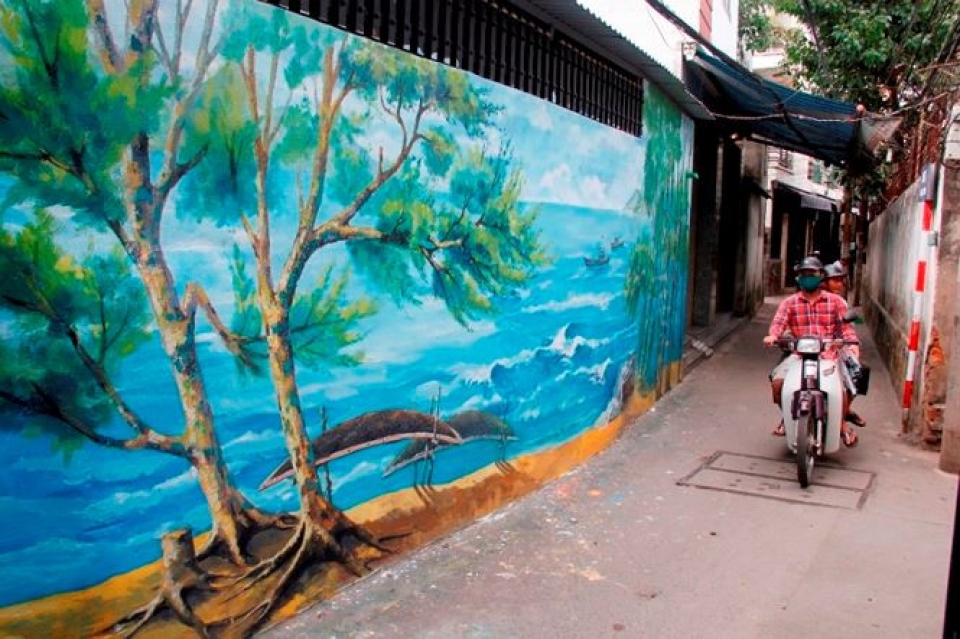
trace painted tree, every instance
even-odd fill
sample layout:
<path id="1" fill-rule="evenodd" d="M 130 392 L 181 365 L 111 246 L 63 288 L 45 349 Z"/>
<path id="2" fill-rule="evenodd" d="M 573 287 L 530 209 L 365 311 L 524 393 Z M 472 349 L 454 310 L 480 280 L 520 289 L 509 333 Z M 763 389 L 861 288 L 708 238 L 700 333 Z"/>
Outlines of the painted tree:
<path id="1" fill-rule="evenodd" d="M 178 3 L 173 25 L 164 32 L 157 17 L 157 1 L 132 0 L 116 22 L 102 0 L 45 2 L 15 0 L 0 7 L 0 64 L 6 71 L 0 75 L 0 170 L 9 180 L 0 246 L 4 274 L 0 306 L 12 321 L 3 342 L 0 403 L 5 427 L 40 430 L 53 438 L 60 450 L 69 450 L 86 441 L 121 450 L 152 450 L 181 458 L 194 468 L 211 514 L 212 533 L 207 550 L 223 549 L 234 562 L 245 563 L 244 545 L 249 533 L 275 520 L 253 507 L 233 485 L 224 462 L 197 354 L 195 336 L 198 310 L 217 320 L 202 288 L 192 283 L 178 284 L 166 260 L 161 231 L 170 196 L 181 180 L 205 158 L 205 147 L 182 153 L 185 118 L 195 110 L 217 48 L 212 35 L 218 6 L 211 0 L 200 20 L 203 27 L 194 52 L 187 52 L 183 39 L 190 3 Z M 181 400 L 182 424 L 154 424 L 128 406 L 114 376 L 120 360 L 132 356 L 152 331 L 157 331 Z M 74 255 L 78 234 L 92 237 L 90 250 Z M 131 433 L 121 437 L 107 427 L 117 421 Z M 195 55 L 195 64 L 185 65 L 186 54 Z M 116 25 L 126 30 L 122 38 L 113 32 Z"/>
<path id="2" fill-rule="evenodd" d="M 399 303 L 418 303 L 423 297 L 439 297 L 461 325 L 496 311 L 495 298 L 524 283 L 544 258 L 534 226 L 534 214 L 522 212 L 519 202 L 522 183 L 505 145 L 491 155 L 482 143 L 498 108 L 462 73 L 291 17 L 285 12 L 251 5 L 233 15 L 222 56 L 231 63 L 222 69 L 208 98 L 212 102 L 231 96 L 224 108 L 202 110 L 212 117 L 194 123 L 196 139 L 210 139 L 210 152 L 217 161 L 207 162 L 186 186 L 199 215 L 242 227 L 249 245 L 234 254 L 236 313 L 230 326 L 217 325 L 226 343 L 238 345 L 237 358 L 250 369 L 264 368 L 272 380 L 300 503 L 301 525 L 286 547 L 261 568 L 286 567 L 272 590 L 277 597 L 310 558 L 334 558 L 359 573 L 365 569 L 343 543 L 347 536 L 371 545 L 376 542 L 332 506 L 320 492 L 296 377 L 297 365 L 318 366 L 356 357 L 343 351 L 361 337 L 351 328 L 356 320 L 376 310 L 366 299 L 350 300 L 345 269 L 337 276 L 329 259 L 312 287 L 303 282 L 312 262 L 335 245 L 346 245 L 346 258 L 375 288 Z M 294 227 L 292 240 L 276 241 L 277 228 Z M 372 133 L 380 133 L 391 141 L 375 148 Z"/>
<path id="3" fill-rule="evenodd" d="M 648 220 L 648 227 L 638 240 L 631 256 L 625 286 L 625 297 L 627 306 L 639 323 L 637 363 L 641 388 L 649 392 L 657 387 L 665 366 L 681 359 L 685 322 L 686 273 L 688 258 L 688 238 L 689 184 L 686 177 L 687 165 L 684 159 L 683 121 L 680 115 L 660 93 L 652 91 L 644 98 L 645 133 L 648 137 L 645 154 L 643 187 L 628 204 L 628 208 Z"/>

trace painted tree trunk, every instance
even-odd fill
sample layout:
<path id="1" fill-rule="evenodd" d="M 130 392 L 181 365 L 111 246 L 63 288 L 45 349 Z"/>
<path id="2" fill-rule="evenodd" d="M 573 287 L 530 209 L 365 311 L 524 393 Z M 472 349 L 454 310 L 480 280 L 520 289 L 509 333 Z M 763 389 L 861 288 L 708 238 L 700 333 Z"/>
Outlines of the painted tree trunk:
<path id="1" fill-rule="evenodd" d="M 184 429 L 183 442 L 190 454 L 190 460 L 197 473 L 200 487 L 209 507 L 213 527 L 212 534 L 224 543 L 232 559 L 238 563 L 243 563 L 241 528 L 239 524 L 245 501 L 233 485 L 224 462 L 221 447 L 214 428 L 214 420 L 198 361 L 194 333 L 195 328 L 193 318 L 185 317 L 176 300 L 172 276 L 167 266 L 158 242 L 141 242 L 137 265 L 152 307 L 164 350 L 170 361 L 184 416 Z"/>
<path id="2" fill-rule="evenodd" d="M 296 379 L 295 366 L 290 340 L 287 314 L 275 306 L 264 314 L 266 327 L 271 377 L 273 381 L 286 446 L 291 462 L 298 491 L 302 518 L 307 522 L 327 531 L 335 530 L 338 520 L 336 511 L 320 492 L 317 470 L 314 461 L 313 449 L 306 430 Z"/>

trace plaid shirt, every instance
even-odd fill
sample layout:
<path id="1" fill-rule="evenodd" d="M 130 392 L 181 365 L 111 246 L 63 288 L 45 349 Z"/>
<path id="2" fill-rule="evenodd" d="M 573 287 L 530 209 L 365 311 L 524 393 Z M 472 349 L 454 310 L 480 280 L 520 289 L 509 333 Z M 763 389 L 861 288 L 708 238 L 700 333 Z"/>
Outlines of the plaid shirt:
<path id="1" fill-rule="evenodd" d="M 812 335 L 817 337 L 859 341 L 851 323 L 844 322 L 843 318 L 847 310 L 847 305 L 843 297 L 821 290 L 819 297 L 813 302 L 808 301 L 802 293 L 793 294 L 782 301 L 770 325 L 769 335 L 778 338 L 787 330 L 796 337 Z"/>

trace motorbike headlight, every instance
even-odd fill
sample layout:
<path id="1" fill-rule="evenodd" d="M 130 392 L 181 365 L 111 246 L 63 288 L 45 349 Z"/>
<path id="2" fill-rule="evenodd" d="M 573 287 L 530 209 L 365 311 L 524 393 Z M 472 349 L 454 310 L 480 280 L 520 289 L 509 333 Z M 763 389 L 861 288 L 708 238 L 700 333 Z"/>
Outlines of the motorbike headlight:
<path id="1" fill-rule="evenodd" d="M 796 340 L 795 349 L 797 353 L 806 354 L 818 354 L 821 350 L 821 342 L 819 338 L 811 337 L 803 337 Z"/>

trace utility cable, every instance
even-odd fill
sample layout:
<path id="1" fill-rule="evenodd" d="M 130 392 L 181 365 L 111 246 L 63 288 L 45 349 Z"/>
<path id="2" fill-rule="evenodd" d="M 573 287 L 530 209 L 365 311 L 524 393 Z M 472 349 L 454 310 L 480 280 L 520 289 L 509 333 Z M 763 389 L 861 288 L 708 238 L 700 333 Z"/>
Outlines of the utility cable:
<path id="1" fill-rule="evenodd" d="M 952 89 L 940 93 L 898 110 L 883 114 L 875 113 L 845 117 L 819 117 L 796 113 L 791 113 L 790 117 L 799 120 L 824 123 L 837 122 L 851 123 L 868 119 L 875 120 L 892 120 L 905 113 L 922 107 L 955 93 L 959 89 Z M 708 112 L 715 118 L 736 121 L 763 121 L 784 119 L 784 113 L 772 113 L 765 115 L 748 116 L 732 115 L 715 112 L 707 108 Z"/>
<path id="2" fill-rule="evenodd" d="M 654 15 L 649 4 L 644 3 L 644 5 L 650 18 L 662 40 L 669 49 L 671 45 L 667 40 L 660 27 L 658 23 L 657 16 Z"/>

